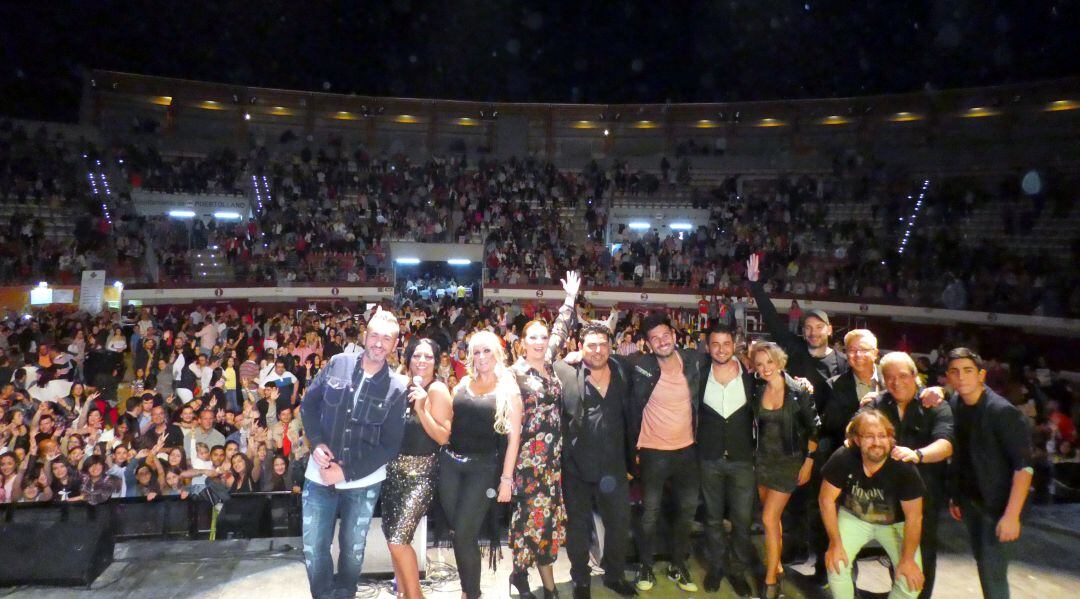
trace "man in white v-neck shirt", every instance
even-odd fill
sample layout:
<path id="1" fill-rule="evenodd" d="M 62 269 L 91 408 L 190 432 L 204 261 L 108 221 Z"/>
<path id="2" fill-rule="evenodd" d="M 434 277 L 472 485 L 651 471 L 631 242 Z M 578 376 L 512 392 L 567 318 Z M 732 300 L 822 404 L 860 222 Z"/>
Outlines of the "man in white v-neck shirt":
<path id="1" fill-rule="evenodd" d="M 757 560 L 750 536 L 754 488 L 754 466 L 753 411 L 749 401 L 752 376 L 745 372 L 736 356 L 735 332 L 725 325 L 714 325 L 707 335 L 708 350 L 711 360 L 709 374 L 703 387 L 698 436 L 698 452 L 700 463 L 701 488 L 706 507 L 705 531 L 710 554 L 704 585 L 705 592 L 716 592 L 726 574 L 738 596 L 750 596 L 747 575 L 755 575 Z M 731 529 L 730 538 L 723 528 L 724 513 L 730 513 Z"/>

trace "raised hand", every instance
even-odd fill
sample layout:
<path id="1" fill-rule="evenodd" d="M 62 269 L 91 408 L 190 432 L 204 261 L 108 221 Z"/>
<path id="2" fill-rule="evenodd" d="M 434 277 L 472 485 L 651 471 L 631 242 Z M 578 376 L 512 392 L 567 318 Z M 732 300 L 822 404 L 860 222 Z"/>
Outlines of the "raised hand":
<path id="1" fill-rule="evenodd" d="M 756 253 L 752 253 L 747 262 L 747 279 L 752 282 L 758 281 L 760 277 L 760 256 Z"/>
<path id="2" fill-rule="evenodd" d="M 566 278 L 560 281 L 567 296 L 572 298 L 576 298 L 579 292 L 580 286 L 580 275 L 575 271 L 568 271 L 566 274 Z"/>

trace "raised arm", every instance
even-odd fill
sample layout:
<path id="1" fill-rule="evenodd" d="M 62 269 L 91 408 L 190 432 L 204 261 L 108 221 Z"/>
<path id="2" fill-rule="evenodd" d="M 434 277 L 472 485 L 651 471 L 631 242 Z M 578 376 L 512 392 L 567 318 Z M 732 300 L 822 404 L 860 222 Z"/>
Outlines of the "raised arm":
<path id="1" fill-rule="evenodd" d="M 790 347 L 796 340 L 794 335 L 790 332 L 785 323 L 781 319 L 773 303 L 766 293 L 760 279 L 760 255 L 754 252 L 747 261 L 747 277 L 750 282 L 749 289 L 756 303 L 766 329 L 776 342 L 785 347 Z"/>
<path id="2" fill-rule="evenodd" d="M 552 326 L 545 355 L 545 361 L 550 364 L 566 342 L 576 314 L 574 307 L 580 287 L 580 275 L 575 271 L 569 271 L 561 282 L 566 295 L 564 302 L 560 307 L 558 316 Z"/>

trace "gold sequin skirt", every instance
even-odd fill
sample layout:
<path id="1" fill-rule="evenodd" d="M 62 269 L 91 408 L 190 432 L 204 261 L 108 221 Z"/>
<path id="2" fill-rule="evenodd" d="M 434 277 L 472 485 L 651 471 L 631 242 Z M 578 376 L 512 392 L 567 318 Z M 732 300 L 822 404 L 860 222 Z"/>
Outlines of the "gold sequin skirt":
<path id="1" fill-rule="evenodd" d="M 432 502 L 437 481 L 438 469 L 437 453 L 429 456 L 399 455 L 387 465 L 387 475 L 382 487 L 381 498 L 382 530 L 388 542 L 393 544 L 408 545 L 412 543 L 414 533 L 421 519 L 425 516 Z"/>

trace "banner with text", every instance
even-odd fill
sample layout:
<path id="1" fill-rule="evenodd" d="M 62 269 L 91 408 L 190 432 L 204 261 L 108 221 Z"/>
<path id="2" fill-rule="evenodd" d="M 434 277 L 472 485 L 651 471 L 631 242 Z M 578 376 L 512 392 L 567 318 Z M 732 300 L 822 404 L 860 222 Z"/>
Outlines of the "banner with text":
<path id="1" fill-rule="evenodd" d="M 79 309 L 87 312 L 91 314 L 97 314 L 101 312 L 104 299 L 105 276 L 106 274 L 104 270 L 90 270 L 83 271 L 80 292 Z"/>

